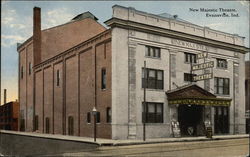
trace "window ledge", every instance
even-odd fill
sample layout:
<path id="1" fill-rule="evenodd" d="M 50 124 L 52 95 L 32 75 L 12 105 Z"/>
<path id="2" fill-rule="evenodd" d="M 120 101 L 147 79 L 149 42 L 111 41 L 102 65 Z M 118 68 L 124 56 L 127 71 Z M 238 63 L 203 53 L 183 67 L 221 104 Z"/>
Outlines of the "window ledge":
<path id="1" fill-rule="evenodd" d="M 215 68 L 223 70 L 228 70 L 228 68 L 218 67 Z"/>
<path id="2" fill-rule="evenodd" d="M 192 64 L 189 62 L 188 62 L 184 61 L 185 64 Z M 199 64 L 197 63 L 192 63 L 193 66 L 194 65 Z"/>
<path id="3" fill-rule="evenodd" d="M 157 57 L 145 56 L 146 58 L 157 59 L 161 60 L 161 57 Z"/>
<path id="4" fill-rule="evenodd" d="M 213 95 L 224 97 L 230 97 L 230 95 L 217 94 L 215 94 Z"/>
<path id="5" fill-rule="evenodd" d="M 164 92 L 164 89 L 152 89 L 146 88 L 146 91 L 153 91 L 160 92 Z M 140 88 L 143 90 L 144 90 L 144 88 Z"/>
<path id="6" fill-rule="evenodd" d="M 158 122 L 160 123 L 144 123 L 147 125 L 161 125 L 166 124 L 162 122 Z M 143 123 L 142 122 L 142 124 L 143 124 Z"/>

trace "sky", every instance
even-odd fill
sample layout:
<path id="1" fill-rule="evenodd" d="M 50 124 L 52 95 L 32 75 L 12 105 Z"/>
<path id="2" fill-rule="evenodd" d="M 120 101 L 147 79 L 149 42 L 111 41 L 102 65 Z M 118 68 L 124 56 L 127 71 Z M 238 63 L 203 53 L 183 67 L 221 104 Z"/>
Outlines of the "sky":
<path id="1" fill-rule="evenodd" d="M 112 6 L 116 4 L 127 7 L 132 7 L 138 10 L 154 14 L 168 13 L 174 15 L 178 15 L 179 18 L 201 26 L 205 26 L 217 30 L 233 34 L 237 34 L 241 36 L 245 37 L 245 46 L 249 47 L 249 2 L 245 1 L 153 1 L 78 1 L 1 1 L 1 64 L 2 76 L 1 80 L 2 86 L 1 92 L 2 96 L 2 100 L 1 105 L 3 102 L 3 89 L 7 89 L 7 102 L 18 100 L 18 54 L 16 50 L 17 46 L 17 43 L 21 43 L 32 36 L 33 14 L 33 6 L 41 7 L 42 29 L 53 27 L 67 22 L 77 15 L 84 12 L 89 11 L 99 19 L 99 22 L 105 26 L 104 22 L 112 17 Z M 206 13 L 200 11 L 196 12 L 190 11 L 190 8 L 197 9 L 203 8 L 208 9 L 217 9 L 221 8 L 228 9 L 235 9 L 239 17 L 206 17 Z M 249 60 L 249 55 L 247 55 L 245 60 Z"/>

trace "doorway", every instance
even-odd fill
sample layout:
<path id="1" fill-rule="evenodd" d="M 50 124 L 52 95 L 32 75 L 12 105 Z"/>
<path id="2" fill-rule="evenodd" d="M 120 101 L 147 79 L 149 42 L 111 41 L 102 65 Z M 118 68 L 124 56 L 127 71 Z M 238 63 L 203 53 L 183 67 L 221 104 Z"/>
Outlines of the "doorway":
<path id="1" fill-rule="evenodd" d="M 180 129 L 182 137 L 183 136 L 197 136 L 204 135 L 203 118 L 203 114 L 204 106 L 196 105 L 180 105 L 178 108 L 178 120 L 180 124 Z"/>

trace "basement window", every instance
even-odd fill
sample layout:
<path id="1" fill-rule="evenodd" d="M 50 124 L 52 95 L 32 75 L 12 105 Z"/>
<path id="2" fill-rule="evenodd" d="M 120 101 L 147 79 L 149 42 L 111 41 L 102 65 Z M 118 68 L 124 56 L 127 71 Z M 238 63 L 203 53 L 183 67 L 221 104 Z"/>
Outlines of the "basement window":
<path id="1" fill-rule="evenodd" d="M 91 123 L 91 113 L 89 111 L 87 114 L 87 123 Z"/>
<path id="2" fill-rule="evenodd" d="M 46 133 L 50 133 L 50 119 L 47 117 L 46 116 L 45 123 L 46 129 Z"/>
<path id="3" fill-rule="evenodd" d="M 111 112 L 111 108 L 109 107 L 107 107 L 106 112 L 106 116 L 107 120 L 106 121 L 107 123 L 111 123 L 111 114 L 112 116 Z"/>
<path id="4" fill-rule="evenodd" d="M 97 112 L 96 115 L 96 123 L 100 123 L 100 112 Z"/>
<path id="5" fill-rule="evenodd" d="M 68 135 L 74 135 L 74 121 L 72 116 L 69 116 L 68 119 Z"/>
<path id="6" fill-rule="evenodd" d="M 38 130 L 38 115 L 36 115 L 34 121 L 34 131 Z"/>

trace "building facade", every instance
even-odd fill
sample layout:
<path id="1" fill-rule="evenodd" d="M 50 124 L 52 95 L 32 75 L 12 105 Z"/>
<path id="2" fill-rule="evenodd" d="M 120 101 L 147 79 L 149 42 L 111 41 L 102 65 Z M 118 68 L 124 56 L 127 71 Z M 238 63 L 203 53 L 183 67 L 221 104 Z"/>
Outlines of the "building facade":
<path id="1" fill-rule="evenodd" d="M 0 129 L 7 130 L 11 130 L 18 131 L 18 126 L 19 110 L 19 102 L 9 102 L 0 106 Z"/>
<path id="2" fill-rule="evenodd" d="M 185 134 L 188 125 L 193 125 L 194 130 L 202 126 L 201 122 L 205 120 L 204 114 L 207 113 L 212 124 L 213 131 L 217 134 L 232 134 L 245 133 L 245 119 L 244 115 L 245 107 L 245 99 L 241 99 L 245 96 L 244 85 L 245 53 L 250 50 L 244 47 L 244 38 L 239 36 L 213 30 L 206 27 L 201 27 L 173 17 L 168 17 L 167 14 L 155 15 L 137 10 L 133 8 L 129 8 L 118 6 L 113 6 L 113 17 L 105 23 L 112 28 L 112 112 L 112 136 L 114 139 L 119 138 L 136 138 L 141 139 L 143 136 L 143 131 L 142 114 L 143 110 L 144 94 L 142 83 L 145 78 L 149 84 L 146 91 L 147 112 L 146 135 L 147 138 L 161 137 L 168 137 L 172 135 L 171 122 L 177 120 L 180 124 L 180 131 Z M 205 63 L 203 59 L 197 60 L 195 55 L 207 52 L 208 56 L 206 62 L 213 61 L 214 67 L 209 69 L 199 70 L 192 72 L 198 75 L 206 72 L 213 74 L 213 78 L 203 81 L 199 81 L 195 83 L 204 90 L 216 96 L 217 99 L 225 99 L 230 101 L 230 105 L 216 105 L 200 104 L 198 109 L 193 108 L 185 114 L 185 107 L 189 105 L 175 104 L 170 104 L 170 93 L 179 88 L 179 96 L 183 89 L 191 89 L 185 92 L 188 93 L 196 88 L 188 86 L 191 68 L 190 63 L 195 64 Z M 200 121 L 190 120 L 190 122 L 179 122 L 179 118 L 183 119 L 194 116 L 195 113 L 198 117 Z M 143 73 L 144 61 L 146 61 L 147 75 L 145 77 Z M 206 97 L 210 94 L 201 94 L 200 97 Z M 197 92 L 197 89 L 194 96 L 204 92 Z M 180 117 L 184 114 L 184 118 Z"/>
<path id="3" fill-rule="evenodd" d="M 21 127 L 25 131 L 34 131 L 46 133 L 93 137 L 93 117 L 91 113 L 94 106 L 97 110 L 97 137 L 117 139 L 128 139 L 132 138 L 141 139 L 143 135 L 143 121 L 145 125 L 146 138 L 167 137 L 173 136 L 172 122 L 178 122 L 182 136 L 198 136 L 204 134 L 204 122 L 209 120 L 215 134 L 236 134 L 245 132 L 245 99 L 241 99 L 245 94 L 244 86 L 245 74 L 245 67 L 244 56 L 249 49 L 244 46 L 244 38 L 239 36 L 213 30 L 207 27 L 201 27 L 167 14 L 155 15 L 129 8 L 114 5 L 112 18 L 105 22 L 111 29 L 106 29 L 97 22 L 97 18 L 88 12 L 77 16 L 68 23 L 63 25 L 41 31 L 40 8 L 34 8 L 34 36 L 18 46 L 19 58 L 19 91 Z M 194 82 L 194 76 L 201 81 Z M 208 61 L 208 65 L 200 65 Z M 200 54 L 205 55 L 199 59 Z"/>
<path id="4" fill-rule="evenodd" d="M 18 47 L 19 57 L 19 87 L 20 109 L 20 125 L 21 131 L 33 131 L 43 133 L 59 134 L 79 136 L 92 136 L 93 120 L 93 116 L 90 114 L 94 106 L 101 112 L 99 119 L 101 120 L 96 129 L 104 130 L 97 137 L 111 138 L 111 123 L 105 119 L 107 111 L 110 115 L 111 105 L 111 84 L 110 80 L 111 72 L 111 47 L 111 32 L 97 22 L 98 19 L 88 12 L 79 15 L 74 18 L 68 23 L 52 28 L 41 31 L 40 8 L 34 8 L 34 30 L 33 37 L 29 39 L 24 43 Z M 101 80 L 101 76 L 108 76 L 102 86 L 100 84 Z"/>

